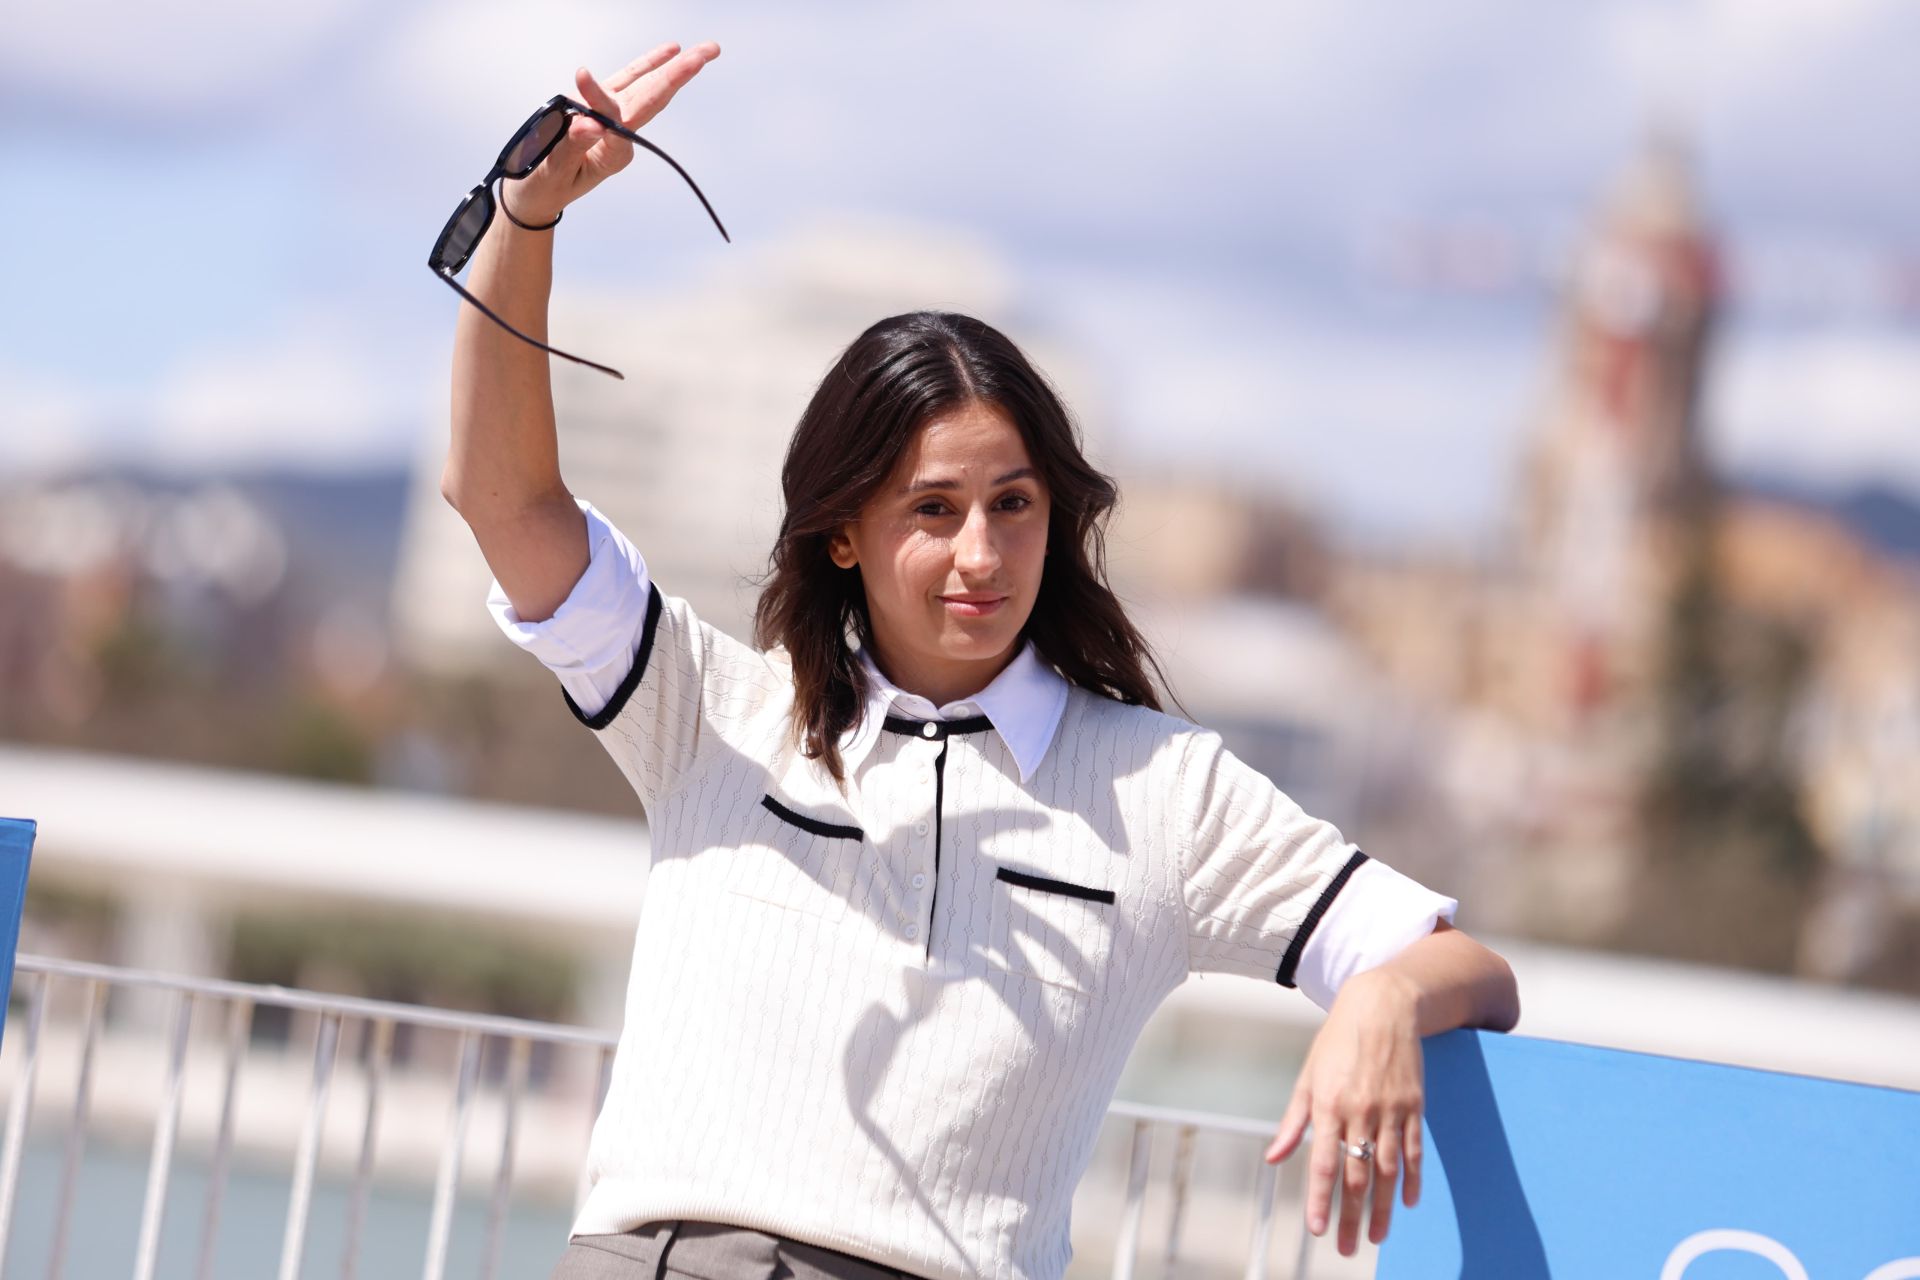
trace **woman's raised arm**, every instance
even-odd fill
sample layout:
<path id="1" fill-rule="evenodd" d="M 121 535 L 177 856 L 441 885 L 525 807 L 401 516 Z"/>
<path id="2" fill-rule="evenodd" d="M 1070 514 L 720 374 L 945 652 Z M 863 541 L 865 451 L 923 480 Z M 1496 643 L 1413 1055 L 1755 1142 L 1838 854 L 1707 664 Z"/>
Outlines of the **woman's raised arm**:
<path id="1" fill-rule="evenodd" d="M 451 443 L 441 482 L 442 494 L 467 522 L 496 578 L 523 621 L 545 620 L 564 601 L 589 561 L 585 521 L 561 478 L 547 354 L 514 337 L 464 305 L 457 318 L 452 370 Z M 473 254 L 468 289 L 509 324 L 542 341 L 546 341 L 554 230 L 527 231 L 505 216 L 495 218 Z M 549 223 L 566 207 L 630 162 L 634 146 L 586 116 L 573 115 L 567 136 L 527 179 L 502 183 L 501 197 L 519 222 Z M 603 84 L 581 67 L 575 79 L 582 101 L 635 130 L 653 118 L 720 49 L 708 41 L 683 52 L 673 43 L 658 47 Z"/>

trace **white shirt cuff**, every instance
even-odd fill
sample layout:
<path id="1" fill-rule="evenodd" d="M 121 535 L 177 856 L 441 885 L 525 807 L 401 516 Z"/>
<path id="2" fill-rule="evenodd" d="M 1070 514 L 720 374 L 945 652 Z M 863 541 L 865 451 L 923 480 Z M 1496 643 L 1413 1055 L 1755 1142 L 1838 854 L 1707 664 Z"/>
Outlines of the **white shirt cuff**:
<path id="1" fill-rule="evenodd" d="M 1441 917 L 1452 923 L 1458 905 L 1457 900 L 1440 895 L 1378 861 L 1370 859 L 1356 868 L 1307 941 L 1294 975 L 1295 986 L 1322 1009 L 1329 1009 L 1342 984 L 1353 976 L 1391 960 L 1412 943 L 1429 934 Z"/>
<path id="2" fill-rule="evenodd" d="M 604 708 L 630 670 L 644 625 L 652 585 L 646 564 L 634 545 L 588 501 L 574 498 L 586 519 L 591 561 L 553 615 L 544 621 L 526 622 L 518 616 L 496 578 L 492 581 L 487 601 L 488 609 L 506 636 L 551 669 L 582 712 L 591 715 Z"/>

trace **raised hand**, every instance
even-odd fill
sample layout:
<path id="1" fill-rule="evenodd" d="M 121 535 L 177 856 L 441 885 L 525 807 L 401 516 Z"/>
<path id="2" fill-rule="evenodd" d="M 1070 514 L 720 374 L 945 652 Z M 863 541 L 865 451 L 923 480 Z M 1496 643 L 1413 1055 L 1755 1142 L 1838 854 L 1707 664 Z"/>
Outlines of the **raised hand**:
<path id="1" fill-rule="evenodd" d="M 526 222 L 549 222 L 565 208 L 631 162 L 634 145 L 586 116 L 570 116 L 568 134 L 527 178 L 511 182 L 506 198 L 515 216 Z M 709 40 L 684 51 L 675 43 L 664 44 L 637 59 L 603 83 L 584 66 L 575 71 L 579 100 L 636 131 L 656 116 L 701 68 L 720 54 L 719 45 Z"/>

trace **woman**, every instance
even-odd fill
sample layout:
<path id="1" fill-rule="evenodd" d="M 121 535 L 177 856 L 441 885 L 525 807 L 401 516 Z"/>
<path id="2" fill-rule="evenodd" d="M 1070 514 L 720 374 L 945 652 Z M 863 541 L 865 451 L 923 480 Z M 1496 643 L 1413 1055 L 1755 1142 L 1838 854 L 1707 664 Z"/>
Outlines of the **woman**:
<path id="1" fill-rule="evenodd" d="M 1419 1194 L 1422 1036 L 1461 1025 L 1512 1027 L 1518 999 L 1506 964 L 1448 923 L 1455 905 L 1367 858 L 1226 751 L 1217 736 L 1157 710 L 1147 648 L 1104 582 L 1099 537 L 1116 491 L 1081 455 L 1063 405 L 1011 342 L 977 319 L 926 312 L 879 321 L 843 353 L 800 418 L 782 473 L 786 512 L 757 614 L 757 649 L 716 631 L 653 582 L 641 555 L 559 476 L 547 363 L 542 353 L 462 307 L 454 357 L 453 436 L 442 491 L 470 525 L 497 579 L 490 606 L 508 634 L 559 673 L 569 703 L 622 767 L 649 815 L 653 864 L 636 939 L 624 1028 L 589 1158 L 592 1187 L 555 1276 L 652 1276 L 659 1265 L 714 1280 L 776 1272 L 1054 1280 L 1067 1265 L 1069 1202 L 1130 1046 L 1160 998 L 1192 972 L 1227 970 L 1301 987 L 1328 1011 L 1266 1159 L 1286 1159 L 1312 1125 L 1308 1228 L 1325 1233 L 1338 1191 L 1340 1251 L 1386 1235 L 1396 1189 L 1410 1206 Z M 563 208 L 628 162 L 631 144 L 582 116 L 535 173 L 502 192 L 513 215 L 480 243 L 469 287 L 507 322 L 544 341 L 553 225 Z M 578 72 L 584 102 L 631 129 L 646 124 L 719 49 L 660 47 L 605 84 Z"/>

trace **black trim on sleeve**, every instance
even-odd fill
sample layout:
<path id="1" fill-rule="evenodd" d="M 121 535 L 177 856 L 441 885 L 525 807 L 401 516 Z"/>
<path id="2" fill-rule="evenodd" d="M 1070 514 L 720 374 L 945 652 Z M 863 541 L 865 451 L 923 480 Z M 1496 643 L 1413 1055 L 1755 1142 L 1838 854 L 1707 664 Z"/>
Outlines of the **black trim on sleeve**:
<path id="1" fill-rule="evenodd" d="M 616 718 L 643 678 L 653 647 L 663 600 L 656 585 L 650 582 L 646 616 L 633 664 L 605 706 L 593 715 L 586 714 L 563 688 L 562 693 L 568 707 L 581 723 L 596 731 L 604 728 Z"/>
<path id="2" fill-rule="evenodd" d="M 1116 900 L 1116 895 L 1112 890 L 1092 888 L 1022 872 L 1003 866 L 999 866 L 995 878 L 1020 886 L 1112 905 Z"/>
<path id="3" fill-rule="evenodd" d="M 784 822 L 819 836 L 864 841 L 865 837 L 862 829 L 854 826 L 829 823 L 797 813 L 776 800 L 770 795 L 763 795 L 761 805 Z"/>
<path id="4" fill-rule="evenodd" d="M 1369 857 L 1362 851 L 1356 850 L 1327 886 L 1305 917 L 1283 956 L 1276 974 L 1276 980 L 1280 985 L 1291 988 L 1295 986 L 1293 979 L 1299 960 L 1312 933 L 1350 877 Z"/>

